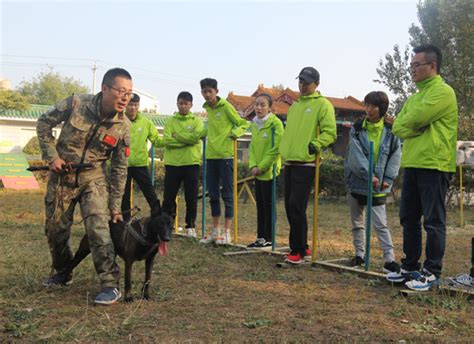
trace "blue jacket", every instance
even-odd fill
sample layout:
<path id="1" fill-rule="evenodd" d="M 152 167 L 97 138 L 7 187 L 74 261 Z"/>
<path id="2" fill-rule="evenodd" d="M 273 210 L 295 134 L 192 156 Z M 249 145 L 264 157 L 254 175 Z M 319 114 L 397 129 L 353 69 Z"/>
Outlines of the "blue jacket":
<path id="1" fill-rule="evenodd" d="M 365 129 L 362 128 L 362 121 L 355 123 L 350 132 L 349 142 L 344 165 L 345 183 L 349 192 L 362 195 L 367 195 L 368 175 L 369 143 L 368 135 Z M 383 128 L 378 157 L 374 157 L 375 166 L 372 174 L 378 178 L 380 187 L 373 190 L 373 194 L 386 194 L 390 192 L 395 178 L 398 174 L 401 157 L 401 143 L 399 138 L 394 135 L 389 127 L 385 126 Z M 387 182 L 390 186 L 385 189 L 381 189 L 383 182 Z"/>

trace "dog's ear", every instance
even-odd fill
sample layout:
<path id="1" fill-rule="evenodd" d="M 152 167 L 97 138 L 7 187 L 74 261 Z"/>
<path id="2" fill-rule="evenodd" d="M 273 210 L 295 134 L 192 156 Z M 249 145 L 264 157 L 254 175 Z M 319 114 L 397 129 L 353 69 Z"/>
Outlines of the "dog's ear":
<path id="1" fill-rule="evenodd" d="M 162 210 L 161 205 L 159 200 L 158 199 L 152 208 L 150 213 L 151 217 L 156 217 L 162 214 Z"/>

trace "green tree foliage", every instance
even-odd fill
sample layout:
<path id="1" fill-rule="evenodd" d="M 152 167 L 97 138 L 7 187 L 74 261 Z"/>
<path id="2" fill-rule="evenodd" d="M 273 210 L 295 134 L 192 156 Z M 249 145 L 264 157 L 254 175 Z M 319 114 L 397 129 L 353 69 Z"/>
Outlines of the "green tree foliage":
<path id="1" fill-rule="evenodd" d="M 407 45 L 402 53 L 399 46 L 395 44 L 393 55 L 387 53 L 385 56 L 385 61 L 381 60 L 379 62 L 379 66 L 376 70 L 381 80 L 373 80 L 388 87 L 391 92 L 396 95 L 395 99 L 391 101 L 389 113 L 390 112 L 394 114 L 398 113 L 401 109 L 408 96 L 415 92 L 416 88 L 410 77 L 409 69 L 409 65 L 411 57 L 410 53 L 410 49 Z"/>
<path id="2" fill-rule="evenodd" d="M 39 155 L 41 154 L 41 150 L 39 145 L 39 141 L 37 137 L 38 136 L 33 136 L 28 142 L 23 149 L 23 153 L 27 154 L 28 155 Z"/>
<path id="3" fill-rule="evenodd" d="M 23 95 L 27 97 L 30 103 L 48 105 L 52 105 L 61 100 L 75 93 L 89 93 L 89 89 L 80 82 L 71 77 L 66 77 L 52 71 L 47 73 L 41 73 L 30 82 L 22 82 L 19 88 L 19 92 Z"/>
<path id="4" fill-rule="evenodd" d="M 474 106 L 473 84 L 474 80 L 474 32 L 473 28 L 474 14 L 474 1 L 470 0 L 423 0 L 418 3 L 418 15 L 420 26 L 413 24 L 409 29 L 411 47 L 429 43 L 438 46 L 443 54 L 443 60 L 441 68 L 441 74 L 448 84 L 452 86 L 456 93 L 459 107 L 459 138 L 467 140 L 474 138 L 473 110 Z M 379 82 L 388 86 L 392 78 L 396 79 L 396 75 L 390 64 L 391 59 L 396 61 L 395 45 L 393 54 L 387 54 L 384 61 L 380 61 L 377 71 L 380 78 Z M 408 86 L 401 91 L 388 87 L 397 97 L 397 101 L 406 98 L 406 94 L 411 92 Z M 406 73 L 409 78 L 409 71 L 405 68 L 400 68 L 400 73 Z M 403 67 L 407 67 L 406 62 Z"/>
<path id="5" fill-rule="evenodd" d="M 26 110 L 30 108 L 30 105 L 26 97 L 25 97 L 17 91 L 9 90 L 0 87 L 0 108 L 7 109 L 22 110 Z"/>

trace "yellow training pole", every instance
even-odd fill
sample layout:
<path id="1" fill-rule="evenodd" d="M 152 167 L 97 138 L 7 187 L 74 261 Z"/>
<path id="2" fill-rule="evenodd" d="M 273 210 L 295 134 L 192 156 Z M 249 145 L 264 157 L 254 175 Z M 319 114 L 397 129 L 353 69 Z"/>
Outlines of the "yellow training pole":
<path id="1" fill-rule="evenodd" d="M 179 198 L 177 195 L 175 200 L 176 206 L 176 211 L 174 227 L 175 225 L 175 232 L 178 233 L 179 231 Z"/>
<path id="2" fill-rule="evenodd" d="M 313 222 L 312 251 L 312 262 L 316 261 L 317 238 L 318 220 L 318 211 L 319 189 L 319 171 L 320 153 L 318 149 L 316 156 L 315 167 L 314 195 L 313 216 Z"/>
<path id="3" fill-rule="evenodd" d="M 130 209 L 134 208 L 133 207 L 133 192 L 134 182 L 132 178 L 131 180 L 130 195 Z"/>
<path id="4" fill-rule="evenodd" d="M 464 224 L 463 207 L 463 189 L 462 170 L 462 162 L 459 166 L 460 180 L 460 227 L 463 228 L 464 228 Z"/>
<path id="5" fill-rule="evenodd" d="M 233 174 L 233 197 L 234 211 L 233 218 L 234 234 L 233 243 L 236 244 L 238 240 L 238 207 L 237 203 L 238 199 L 237 190 L 237 178 L 238 166 L 237 162 L 238 158 L 237 153 L 237 140 L 233 140 L 234 147 Z"/>

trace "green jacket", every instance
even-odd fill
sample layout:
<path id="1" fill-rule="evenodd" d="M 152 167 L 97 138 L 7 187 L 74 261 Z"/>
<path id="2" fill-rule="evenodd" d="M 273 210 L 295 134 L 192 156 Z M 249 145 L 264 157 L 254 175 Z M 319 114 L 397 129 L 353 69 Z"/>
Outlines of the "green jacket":
<path id="1" fill-rule="evenodd" d="M 139 167 L 148 166 L 148 150 L 147 139 L 156 147 L 160 146 L 161 141 L 157 130 L 151 121 L 138 113 L 135 120 L 131 121 L 130 132 L 131 143 L 130 146 L 130 155 L 128 159 L 128 167 Z"/>
<path id="2" fill-rule="evenodd" d="M 276 176 L 280 175 L 281 161 L 279 154 L 279 145 L 284 131 L 282 123 L 278 117 L 272 113 L 271 113 L 260 130 L 255 122 L 251 124 L 252 138 L 249 149 L 249 168 L 258 167 L 262 172 L 261 176 L 257 176 L 257 179 L 262 180 L 271 180 L 273 177 L 273 165 L 276 164 Z M 273 148 L 272 145 L 272 128 L 276 129 L 275 130 Z"/>
<path id="3" fill-rule="evenodd" d="M 392 130 L 394 134 L 403 139 L 401 167 L 408 168 L 418 168 L 433 169 L 445 172 L 455 172 L 456 166 L 456 147 L 458 120 L 458 111 L 456 97 L 453 89 L 438 75 L 432 78 L 417 83 L 418 92 L 408 98 L 394 122 Z"/>
<path id="4" fill-rule="evenodd" d="M 241 118 L 233 106 L 224 99 L 222 98 L 218 98 L 218 102 L 212 107 L 206 103 L 202 106 L 206 109 L 208 116 L 208 141 L 206 155 L 206 159 L 227 159 L 233 157 L 233 140 L 245 134 L 246 129 L 250 126 L 245 119 Z"/>
<path id="5" fill-rule="evenodd" d="M 177 113 L 167 121 L 164 127 L 163 144 L 165 148 L 164 157 L 165 165 L 179 166 L 192 165 L 199 165 L 201 161 L 201 139 L 204 135 L 204 125 L 202 120 L 191 113 L 184 115 Z"/>
<path id="6" fill-rule="evenodd" d="M 287 124 L 281 141 L 280 148 L 281 157 L 285 161 L 312 162 L 315 160 L 315 154 L 309 154 L 308 145 L 311 144 L 319 151 L 333 143 L 337 137 L 336 131 L 335 110 L 331 103 L 317 92 L 307 96 L 302 96 L 294 103 L 290 106 L 287 116 Z M 317 134 L 317 127 L 320 127 L 320 135 Z"/>

